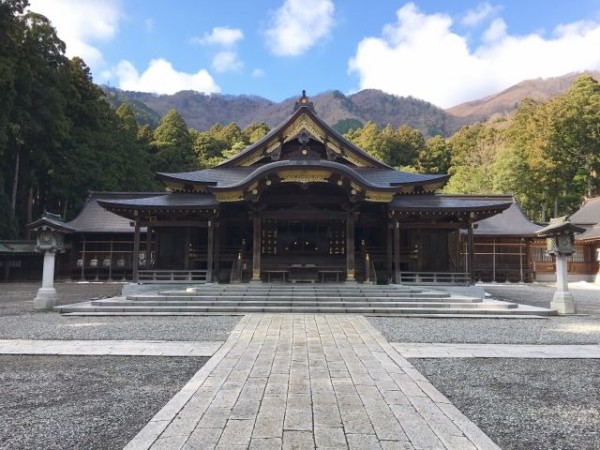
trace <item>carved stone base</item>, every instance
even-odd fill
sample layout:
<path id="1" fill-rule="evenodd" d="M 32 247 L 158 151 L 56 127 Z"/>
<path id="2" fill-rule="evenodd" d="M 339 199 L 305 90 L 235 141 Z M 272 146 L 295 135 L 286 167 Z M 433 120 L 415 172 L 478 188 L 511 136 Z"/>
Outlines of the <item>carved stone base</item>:
<path id="1" fill-rule="evenodd" d="M 576 306 L 574 298 L 570 292 L 565 292 L 557 291 L 554 295 L 550 307 L 558 312 L 558 314 L 576 314 Z"/>
<path id="2" fill-rule="evenodd" d="M 54 287 L 48 288 L 41 287 L 38 291 L 36 296 L 33 302 L 34 310 L 43 311 L 51 311 L 54 306 L 58 305 L 59 298 L 55 288 Z"/>

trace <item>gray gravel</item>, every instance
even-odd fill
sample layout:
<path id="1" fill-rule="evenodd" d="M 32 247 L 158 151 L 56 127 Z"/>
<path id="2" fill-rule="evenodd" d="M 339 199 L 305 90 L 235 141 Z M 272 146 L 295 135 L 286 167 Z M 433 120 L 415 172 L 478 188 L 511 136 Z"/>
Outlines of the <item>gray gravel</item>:
<path id="1" fill-rule="evenodd" d="M 556 316 L 544 319 L 520 319 L 506 318 L 502 319 L 450 318 L 399 318 L 368 317 L 369 322 L 391 342 L 440 343 L 495 343 L 520 344 L 600 344 L 600 290 L 571 289 L 581 310 L 586 310 L 591 314 L 574 316 Z M 542 285 L 497 285 L 484 285 L 486 292 L 492 294 L 494 298 L 538 306 L 548 307 L 556 288 Z"/>
<path id="2" fill-rule="evenodd" d="M 553 317 L 549 319 L 508 319 L 410 318 L 394 318 L 368 317 L 369 322 L 384 335 L 389 342 L 440 343 L 478 343 L 535 344 L 600 344 L 600 320 L 595 317 L 580 317 Z"/>
<path id="3" fill-rule="evenodd" d="M 0 449 L 14 450 L 121 449 L 202 366 L 208 358 L 75 356 L 26 356 L 0 355 L 0 384 L 2 391 L 0 398 Z"/>
<path id="4" fill-rule="evenodd" d="M 534 283 L 535 284 L 483 284 L 484 290 L 495 298 L 501 300 L 507 300 L 530 305 L 548 308 L 556 289 L 554 286 Z M 570 292 L 573 296 L 577 307 L 577 312 L 585 314 L 600 315 L 600 286 L 586 283 L 570 283 Z"/>
<path id="5" fill-rule="evenodd" d="M 63 316 L 53 312 L 33 312 L 33 300 L 39 284 L 2 284 L 0 294 L 0 339 L 55 339 L 78 340 L 101 340 L 105 339 L 124 340 L 150 340 L 215 341 L 226 340 L 241 316 L 196 316 L 184 317 L 180 316 L 164 317 L 135 316 L 127 317 L 120 316 L 96 317 Z M 121 291 L 121 284 L 93 284 L 59 283 L 55 286 L 64 304 L 79 300 L 83 301 L 93 297 L 108 296 Z"/>
<path id="6" fill-rule="evenodd" d="M 453 359 L 413 359 L 409 361 L 452 401 L 454 405 L 473 421 L 504 450 L 600 450 L 600 360 L 503 359 L 457 358 Z"/>

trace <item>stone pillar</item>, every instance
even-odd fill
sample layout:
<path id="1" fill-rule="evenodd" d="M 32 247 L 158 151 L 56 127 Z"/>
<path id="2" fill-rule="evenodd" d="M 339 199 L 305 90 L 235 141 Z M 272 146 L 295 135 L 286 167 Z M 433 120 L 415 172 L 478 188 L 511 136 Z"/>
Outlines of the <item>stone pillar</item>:
<path id="1" fill-rule="evenodd" d="M 346 246 L 347 268 L 347 272 L 346 283 L 356 283 L 355 274 L 355 233 L 354 212 L 350 212 L 347 214 L 346 227 Z"/>
<path id="2" fill-rule="evenodd" d="M 38 291 L 36 296 L 34 299 L 34 310 L 52 310 L 58 303 L 58 295 L 54 286 L 54 282 L 55 260 L 56 254 L 55 250 L 46 250 L 44 253 L 44 260 L 43 271 L 42 286 Z"/>
<path id="3" fill-rule="evenodd" d="M 261 262 L 261 219 L 260 215 L 256 213 L 253 218 L 253 256 L 252 275 L 251 282 L 260 282 Z"/>
<path id="4" fill-rule="evenodd" d="M 213 279 L 213 266 L 214 244 L 214 229 L 213 222 L 209 219 L 207 230 L 207 268 L 206 283 L 212 283 Z"/>
<path id="5" fill-rule="evenodd" d="M 553 297 L 551 304 L 551 309 L 555 309 L 560 314 L 576 314 L 576 305 L 573 297 L 568 288 L 568 256 L 557 252 L 555 257 L 556 261 L 557 289 Z"/>

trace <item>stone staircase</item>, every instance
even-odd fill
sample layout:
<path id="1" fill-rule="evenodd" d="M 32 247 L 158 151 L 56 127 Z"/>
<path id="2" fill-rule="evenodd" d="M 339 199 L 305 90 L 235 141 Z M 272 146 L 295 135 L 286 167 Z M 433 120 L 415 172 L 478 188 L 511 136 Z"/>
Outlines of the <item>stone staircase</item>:
<path id="1" fill-rule="evenodd" d="M 338 284 L 313 284 L 309 285 L 279 284 L 238 284 L 230 285 L 206 284 L 185 288 L 160 290 L 104 299 L 94 299 L 86 302 L 55 307 L 55 311 L 68 315 L 207 315 L 211 314 L 232 315 L 254 313 L 354 313 L 370 315 L 453 315 L 546 316 L 552 314 L 551 310 L 524 306 L 513 303 L 451 294 L 441 290 L 396 285 Z"/>

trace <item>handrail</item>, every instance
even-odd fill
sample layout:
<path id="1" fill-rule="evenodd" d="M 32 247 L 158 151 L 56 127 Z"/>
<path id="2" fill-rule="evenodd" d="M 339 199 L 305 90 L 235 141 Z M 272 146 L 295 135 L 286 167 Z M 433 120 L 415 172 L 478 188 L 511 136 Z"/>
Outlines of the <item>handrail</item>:
<path id="1" fill-rule="evenodd" d="M 403 284 L 415 284 L 426 285 L 441 284 L 464 285 L 469 285 L 469 274 L 461 272 L 407 272 L 403 271 L 399 273 L 399 282 Z"/>
<path id="2" fill-rule="evenodd" d="M 138 281 L 146 283 L 170 283 L 193 282 L 206 282 L 207 276 L 207 270 L 138 270 Z"/>

